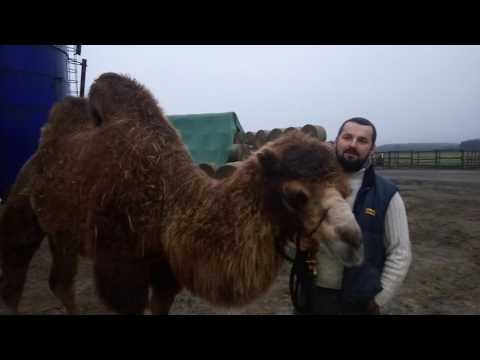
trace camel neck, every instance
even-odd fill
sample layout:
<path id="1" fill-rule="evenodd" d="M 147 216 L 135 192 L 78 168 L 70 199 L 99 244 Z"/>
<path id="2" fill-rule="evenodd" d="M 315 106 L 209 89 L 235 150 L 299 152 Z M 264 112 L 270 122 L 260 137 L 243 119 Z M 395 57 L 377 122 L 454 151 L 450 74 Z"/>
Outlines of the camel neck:
<path id="1" fill-rule="evenodd" d="M 199 185 L 197 190 L 187 194 L 195 193 L 193 198 L 187 195 L 177 196 L 177 203 L 170 211 L 171 221 L 165 237 L 165 247 L 172 266 L 176 274 L 190 291 L 218 305 L 239 305 L 247 303 L 267 290 L 277 273 L 282 261 L 275 248 L 272 224 L 263 212 L 261 180 L 253 169 L 253 164 L 244 164 L 229 178 L 219 181 L 195 177 L 191 184 Z"/>

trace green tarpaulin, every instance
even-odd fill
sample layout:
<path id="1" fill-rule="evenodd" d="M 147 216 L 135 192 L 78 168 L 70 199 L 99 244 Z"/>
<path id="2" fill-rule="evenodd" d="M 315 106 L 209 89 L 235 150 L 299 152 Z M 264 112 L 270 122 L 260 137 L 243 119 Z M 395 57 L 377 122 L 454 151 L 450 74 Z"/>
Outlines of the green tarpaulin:
<path id="1" fill-rule="evenodd" d="M 189 115 L 169 115 L 168 118 L 179 131 L 185 144 L 186 144 L 195 163 L 207 163 L 221 165 L 226 163 L 234 141 L 234 137 L 237 132 L 244 133 L 237 116 L 234 112 L 228 112 L 224 113 L 193 114 Z"/>

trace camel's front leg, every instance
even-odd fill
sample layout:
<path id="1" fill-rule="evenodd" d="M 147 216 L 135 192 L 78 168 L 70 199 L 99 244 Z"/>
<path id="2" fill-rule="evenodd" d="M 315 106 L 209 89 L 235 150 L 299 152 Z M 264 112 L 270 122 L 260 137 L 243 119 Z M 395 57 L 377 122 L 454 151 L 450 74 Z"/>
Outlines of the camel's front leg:
<path id="1" fill-rule="evenodd" d="M 174 301 L 177 292 L 167 291 L 164 289 L 160 289 L 153 287 L 152 289 L 152 293 L 150 301 L 150 304 L 152 315 L 168 315 L 171 307 Z"/>
<path id="2" fill-rule="evenodd" d="M 150 266 L 150 277 L 152 289 L 152 293 L 150 303 L 151 310 L 153 315 L 168 315 L 176 295 L 181 291 L 181 287 L 176 280 L 174 275 L 169 266 L 166 262 L 161 261 Z"/>

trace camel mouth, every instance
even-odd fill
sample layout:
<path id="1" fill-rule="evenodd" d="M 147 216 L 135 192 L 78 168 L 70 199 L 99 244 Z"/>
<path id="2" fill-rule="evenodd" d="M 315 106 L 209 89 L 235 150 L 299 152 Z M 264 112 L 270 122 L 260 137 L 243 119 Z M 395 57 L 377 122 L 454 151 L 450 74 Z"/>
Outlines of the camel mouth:
<path id="1" fill-rule="evenodd" d="M 364 261 L 364 247 L 363 242 L 360 241 L 358 244 L 353 245 L 340 239 L 332 241 L 325 241 L 320 243 L 320 246 L 327 251 L 330 255 L 338 260 L 343 265 L 347 267 L 360 266 Z"/>

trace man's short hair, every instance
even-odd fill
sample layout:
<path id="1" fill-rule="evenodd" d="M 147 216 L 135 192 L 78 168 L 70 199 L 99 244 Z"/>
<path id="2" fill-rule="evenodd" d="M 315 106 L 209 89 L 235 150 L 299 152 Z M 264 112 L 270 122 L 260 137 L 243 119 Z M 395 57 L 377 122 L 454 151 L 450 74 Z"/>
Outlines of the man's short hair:
<path id="1" fill-rule="evenodd" d="M 372 138 L 372 145 L 375 145 L 376 137 L 376 129 L 372 122 L 367 119 L 360 117 L 355 117 L 344 121 L 340 128 L 338 132 L 337 137 L 338 138 L 342 131 L 346 123 L 351 122 L 358 123 L 356 124 L 372 127 L 373 131 Z"/>

